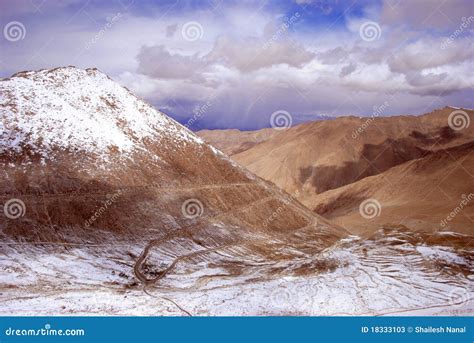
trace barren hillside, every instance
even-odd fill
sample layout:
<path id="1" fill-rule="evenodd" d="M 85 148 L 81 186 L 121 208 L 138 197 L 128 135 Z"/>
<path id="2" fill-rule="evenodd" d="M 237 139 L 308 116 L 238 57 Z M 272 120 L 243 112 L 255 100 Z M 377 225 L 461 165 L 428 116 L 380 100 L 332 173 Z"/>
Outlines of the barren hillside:
<path id="1" fill-rule="evenodd" d="M 342 117 L 328 121 L 318 121 L 304 124 L 282 131 L 269 139 L 246 150 L 231 156 L 235 160 L 261 177 L 274 183 L 296 197 L 304 204 L 319 213 L 334 219 L 339 213 L 353 213 L 357 201 L 362 202 L 371 192 L 350 191 L 352 185 L 362 181 L 367 189 L 380 189 L 378 197 L 389 198 L 393 190 L 397 190 L 397 183 L 392 183 L 382 186 L 377 183 L 370 183 L 382 179 L 386 173 L 396 166 L 402 167 L 391 173 L 401 173 L 397 177 L 392 175 L 393 179 L 402 178 L 413 183 L 421 178 L 425 183 L 425 187 L 431 186 L 432 195 L 441 199 L 447 197 L 453 200 L 435 203 L 423 205 L 424 193 L 412 192 L 407 187 L 403 205 L 408 208 L 413 219 L 401 217 L 400 222 L 409 221 L 413 228 L 427 228 L 438 223 L 439 218 L 449 213 L 455 203 L 462 195 L 472 193 L 473 171 L 472 166 L 460 167 L 461 163 L 452 157 L 446 161 L 456 173 L 447 173 L 447 167 L 440 163 L 432 166 L 438 174 L 424 180 L 419 174 L 421 170 L 415 170 L 405 175 L 402 166 L 412 161 L 427 158 L 439 151 L 459 147 L 467 157 L 473 150 L 469 143 L 474 142 L 474 126 L 468 124 L 474 120 L 474 111 L 447 107 L 420 116 L 370 117 L 366 118 L 350 117 Z M 362 222 L 367 229 L 377 229 L 377 225 L 385 223 L 382 218 L 390 219 L 391 224 L 402 213 L 396 212 L 390 217 L 388 207 L 384 212 L 385 216 L 377 221 Z M 470 231 L 474 228 L 472 221 L 462 222 L 452 221 L 450 225 L 452 229 L 464 232 Z M 438 186 L 441 182 L 455 184 L 457 186 L 441 191 Z M 438 213 L 425 223 L 414 220 L 420 217 L 427 217 L 427 213 Z M 328 197 L 338 193 L 340 201 L 336 204 L 327 202 Z M 345 191 L 349 192 L 346 198 L 351 198 L 357 193 L 361 193 L 350 201 L 343 201 Z M 471 206 L 465 214 L 469 219 L 472 214 Z M 350 219 L 364 220 L 355 213 Z M 359 231 L 357 221 L 352 230 Z M 351 227 L 350 223 L 345 219 L 344 226 Z M 333 213 L 333 206 L 337 207 L 337 213 Z M 388 191 L 385 195 L 379 194 L 384 190 Z M 371 178 L 377 174 L 380 178 Z"/>
<path id="2" fill-rule="evenodd" d="M 430 232 L 437 231 L 455 231 L 470 235 L 474 234 L 474 141 L 463 145 L 433 153 L 421 158 L 404 163 L 377 175 L 365 178 L 350 184 L 303 200 L 312 209 L 339 224 L 348 228 L 353 232 L 360 233 L 369 232 L 381 227 L 403 225 L 408 228 Z M 362 216 L 364 206 L 360 206 L 365 200 L 368 207 L 371 201 L 377 205 L 373 212 Z M 365 212 L 370 208 L 366 207 Z"/>

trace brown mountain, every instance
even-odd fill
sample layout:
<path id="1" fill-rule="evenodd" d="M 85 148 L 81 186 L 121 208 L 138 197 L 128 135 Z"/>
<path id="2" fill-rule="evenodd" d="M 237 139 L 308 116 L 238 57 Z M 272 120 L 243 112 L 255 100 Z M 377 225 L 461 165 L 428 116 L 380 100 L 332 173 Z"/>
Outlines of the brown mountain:
<path id="1" fill-rule="evenodd" d="M 425 231 L 455 231 L 470 235 L 474 234 L 474 141 L 469 143 L 444 150 L 439 150 L 424 157 L 403 163 L 375 176 L 370 176 L 345 186 L 319 194 L 307 199 L 307 205 L 315 211 L 356 233 L 362 233 L 371 228 L 402 225 L 409 228 Z M 369 204 L 373 198 L 380 204 L 377 210 L 371 213 L 370 209 L 366 207 L 366 217 L 361 215 L 361 203 L 367 200 Z"/>
<path id="2" fill-rule="evenodd" d="M 189 131 L 115 83 L 105 75 L 94 69 L 83 70 L 68 67 L 34 72 L 22 72 L 0 82 L 0 112 L 2 120 L 0 197 L 4 212 L 0 218 L 1 238 L 2 242 L 27 242 L 51 247 L 131 244 L 142 251 L 140 258 L 134 252 L 135 275 L 147 284 L 146 269 L 141 268 L 148 255 L 168 244 L 172 245 L 166 256 L 173 270 L 175 258 L 190 268 L 200 260 L 237 271 L 226 261 L 230 258 L 244 268 L 242 257 L 269 260 L 291 258 L 296 254 L 321 251 L 345 235 L 345 231 L 329 224 L 270 183 L 262 180 L 238 165 Z M 225 259 L 214 252 L 233 249 Z M 124 249 L 117 256 L 128 256 Z"/>
<path id="3" fill-rule="evenodd" d="M 408 162 L 422 159 L 427 164 L 431 163 L 430 156 L 442 151 L 458 147 L 465 154 L 452 159 L 452 168 L 458 166 L 460 173 L 446 175 L 449 181 L 457 186 L 445 191 L 452 201 L 439 203 L 432 209 L 438 211 L 439 216 L 427 222 L 439 225 L 439 217 L 450 212 L 454 203 L 464 194 L 469 194 L 472 190 L 472 166 L 464 169 L 459 166 L 466 157 L 471 155 L 473 149 L 468 143 L 474 141 L 474 125 L 467 125 L 463 120 L 473 121 L 474 110 L 462 110 L 468 116 L 456 114 L 457 128 L 456 123 L 449 125 L 450 114 L 459 109 L 447 107 L 419 116 L 369 117 L 370 118 L 342 117 L 328 121 L 320 121 L 302 124 L 280 132 L 269 139 L 231 157 L 264 179 L 271 181 L 294 196 L 311 209 L 330 218 L 342 217 L 354 212 L 354 208 L 362 201 L 373 193 L 369 189 L 387 189 L 374 182 L 388 177 L 385 173 L 391 171 L 390 178 L 394 180 L 405 178 L 414 182 L 422 169 L 411 170 L 407 175 L 403 174 Z M 431 212 L 419 205 L 423 198 L 421 193 L 411 193 L 406 189 L 405 206 L 410 209 L 412 218 L 416 218 Z M 440 163 L 432 167 L 439 169 L 440 174 L 432 175 L 432 179 L 425 179 L 426 185 L 430 184 L 437 188 L 442 173 L 445 169 Z M 454 221 L 449 224 L 454 230 L 466 231 L 466 224 Z M 374 228 L 384 222 L 380 217 L 378 221 L 361 222 L 368 228 Z M 351 201 L 332 202 L 332 194 L 337 194 L 341 200 L 347 198 Z M 386 223 L 394 223 L 398 215 L 396 211 Z M 367 191 L 353 190 L 352 187 L 361 187 L 362 181 Z M 339 223 L 349 228 L 350 222 L 340 219 Z M 390 193 L 377 195 L 383 199 L 390 197 Z M 388 215 L 389 209 L 384 209 L 383 214 Z M 414 219 L 411 224 L 415 226 L 419 226 Z M 469 211 L 464 211 L 464 215 L 470 216 Z M 359 231 L 358 224 L 352 230 Z M 359 219 L 356 213 L 352 219 Z M 208 133 L 208 141 L 213 142 Z M 380 178 L 371 178 L 377 174 Z M 400 175 L 392 175 L 399 171 Z M 401 167 L 392 171 L 397 166 Z"/>

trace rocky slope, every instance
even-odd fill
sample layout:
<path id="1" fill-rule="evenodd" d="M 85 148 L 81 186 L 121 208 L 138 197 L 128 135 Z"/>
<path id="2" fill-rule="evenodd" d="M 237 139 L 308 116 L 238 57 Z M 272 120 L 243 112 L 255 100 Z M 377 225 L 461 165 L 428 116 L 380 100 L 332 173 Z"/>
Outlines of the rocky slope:
<path id="1" fill-rule="evenodd" d="M 452 148 L 438 151 L 421 158 L 410 161 L 394 167 L 380 174 L 365 178 L 351 184 L 310 197 L 305 200 L 310 208 L 344 227 L 350 228 L 352 232 L 359 233 L 369 232 L 376 228 L 391 226 L 403 225 L 413 230 L 429 232 L 438 231 L 455 231 L 468 235 L 474 235 L 474 141 Z M 373 212 L 369 212 L 371 204 L 373 205 Z"/>

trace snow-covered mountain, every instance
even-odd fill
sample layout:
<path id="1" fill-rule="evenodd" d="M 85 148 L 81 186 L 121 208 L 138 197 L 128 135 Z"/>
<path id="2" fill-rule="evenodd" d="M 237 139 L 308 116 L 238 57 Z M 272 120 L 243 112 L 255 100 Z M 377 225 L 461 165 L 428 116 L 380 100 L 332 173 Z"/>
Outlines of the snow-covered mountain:
<path id="1" fill-rule="evenodd" d="M 21 231 L 26 220 L 31 225 L 41 227 L 37 234 L 43 237 L 54 226 L 79 226 L 81 231 L 85 222 L 93 229 L 117 231 L 117 227 L 127 227 L 126 231 L 151 230 L 167 233 L 168 229 L 159 224 L 178 228 L 190 219 L 181 214 L 181 205 L 189 198 L 195 199 L 207 216 L 221 215 L 220 221 L 230 220 L 238 226 L 262 228 L 265 220 L 279 206 L 287 201 L 283 192 L 253 175 L 204 142 L 190 131 L 138 98 L 96 69 L 83 70 L 71 67 L 18 73 L 0 82 L 0 114 L 2 119 L 1 160 L 4 165 L 0 191 L 6 197 L 21 198 L 27 209 L 25 216 L 6 223 L 7 228 L 13 226 L 20 227 L 21 233 L 11 230 L 10 234 L 31 237 L 30 233 Z M 294 220 L 288 229 L 309 225 L 318 219 L 297 202 L 293 207 L 284 206 Z M 114 205 L 91 222 L 90 218 L 105 199 L 117 194 Z M 281 218 L 266 224 L 265 228 L 283 230 Z M 344 230 L 333 229 L 334 238 L 339 237 Z M 254 201 L 261 201 L 259 206 L 251 206 Z M 66 241 L 71 237 L 64 235 L 60 239 Z M 53 230 L 57 235 L 61 228 Z"/>
<path id="2" fill-rule="evenodd" d="M 450 296 L 443 293 L 454 287 L 465 290 L 470 281 L 463 276 L 471 260 L 470 250 L 458 256 L 458 252 L 439 248 L 420 250 L 449 257 L 449 263 L 457 266 L 448 287 L 430 283 L 434 264 L 408 288 L 406 280 L 392 273 L 397 267 L 404 276 L 409 261 L 392 248 L 393 241 L 384 236 L 367 241 L 349 236 L 345 230 L 316 215 L 280 189 L 256 176 L 95 69 L 80 70 L 74 67 L 18 73 L 9 78 L 0 80 L 0 202 L 3 208 L 0 214 L 0 299 L 3 305 L 0 314 L 186 314 L 190 311 L 194 314 L 301 314 L 378 313 L 421 306 L 430 307 L 443 300 L 449 306 Z M 425 264 L 418 250 L 424 242 L 405 240 L 402 248 Z M 371 281 L 381 299 L 374 303 L 366 298 L 372 290 L 366 287 Z M 311 309 L 305 301 L 300 304 L 291 300 L 295 293 L 299 300 L 312 296 Z M 410 293 L 425 286 L 427 292 L 414 295 Z M 360 304 L 363 308 L 347 308 L 348 304 Z M 391 298 L 404 299 L 399 304 Z M 375 272 L 370 278 L 363 276 Z"/>
<path id="3" fill-rule="evenodd" d="M 123 156 L 128 156 L 135 151 L 146 149 L 146 142 L 166 137 L 172 139 L 177 147 L 189 143 L 200 144 L 201 140 L 172 120 L 129 92 L 96 69 L 81 70 L 73 67 L 48 70 L 21 72 L 2 82 L 2 95 L 0 104 L 5 131 L 1 141 L 3 149 L 18 150 L 28 148 L 42 157 L 51 157 L 57 149 L 66 149 L 96 154 L 98 158 L 107 159 L 111 151 L 117 151 Z"/>

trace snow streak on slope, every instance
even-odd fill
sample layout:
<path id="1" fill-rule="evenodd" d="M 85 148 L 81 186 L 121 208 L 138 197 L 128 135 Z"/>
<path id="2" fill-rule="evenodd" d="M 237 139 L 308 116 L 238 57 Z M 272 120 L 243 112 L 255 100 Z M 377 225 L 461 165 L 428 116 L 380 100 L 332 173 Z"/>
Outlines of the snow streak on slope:
<path id="1" fill-rule="evenodd" d="M 8 135 L 0 139 L 0 151 L 10 149 L 20 150 L 20 144 L 26 146 L 45 157 L 54 149 L 63 149 L 76 150 L 99 154 L 104 159 L 111 148 L 125 154 L 141 146 L 147 139 L 156 139 L 164 136 L 184 145 L 188 141 L 201 144 L 202 141 L 181 126 L 136 97 L 102 73 L 94 69 L 83 70 L 72 67 L 49 70 L 33 71 L 18 73 L 0 83 L 0 117 L 4 118 L 2 135 Z"/>

